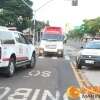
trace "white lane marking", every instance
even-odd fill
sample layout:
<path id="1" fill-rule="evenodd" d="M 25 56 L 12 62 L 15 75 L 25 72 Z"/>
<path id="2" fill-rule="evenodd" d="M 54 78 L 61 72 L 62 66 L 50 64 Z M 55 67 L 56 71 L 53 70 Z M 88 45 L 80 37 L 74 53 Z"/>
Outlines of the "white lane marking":
<path id="1" fill-rule="evenodd" d="M 49 90 L 44 90 L 44 92 L 41 100 L 47 100 L 47 96 L 48 97 L 52 100 L 59 100 L 60 96 L 60 92 L 58 91 L 56 91 L 56 97 L 53 96 Z"/>
<path id="2" fill-rule="evenodd" d="M 11 89 L 8 87 L 0 87 L 0 89 L 4 89 L 5 90 L 3 94 L 0 95 L 0 100 L 1 100 L 8 94 Z"/>
<path id="3" fill-rule="evenodd" d="M 37 58 L 42 59 L 47 58 L 43 56 L 40 56 Z M 49 57 L 52 59 L 58 59 L 58 57 Z"/>
<path id="4" fill-rule="evenodd" d="M 70 58 L 67 54 L 65 57 L 65 60 L 70 60 Z"/>
<path id="5" fill-rule="evenodd" d="M 31 100 L 37 100 L 39 93 L 40 93 L 40 89 L 36 89 L 34 94 Z"/>
<path id="6" fill-rule="evenodd" d="M 44 59 L 46 57 L 42 56 L 37 57 L 40 59 Z"/>
<path id="7" fill-rule="evenodd" d="M 51 57 L 51 59 L 58 59 L 58 57 Z"/>
<path id="8" fill-rule="evenodd" d="M 14 94 L 11 94 L 8 98 L 8 100 L 28 100 L 28 98 L 30 94 L 32 91 L 32 89 L 24 88 L 20 88 L 16 90 Z"/>

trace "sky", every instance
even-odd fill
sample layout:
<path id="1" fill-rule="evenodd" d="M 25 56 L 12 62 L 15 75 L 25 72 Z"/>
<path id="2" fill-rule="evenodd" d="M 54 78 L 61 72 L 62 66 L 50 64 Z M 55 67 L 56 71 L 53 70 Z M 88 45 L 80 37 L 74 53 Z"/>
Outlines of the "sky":
<path id="1" fill-rule="evenodd" d="M 82 24 L 82 20 L 86 19 L 95 18 L 100 16 L 100 0 L 78 0 L 79 3 L 78 6 L 72 6 L 71 4 L 71 0 L 53 0 L 47 4 L 37 11 L 36 12 L 36 19 L 41 21 L 45 21 L 45 23 L 48 19 L 50 23 L 50 25 L 54 26 L 58 26 L 65 27 L 65 25 L 72 26 L 78 26 Z M 33 6 L 32 8 L 36 10 L 49 0 L 32 0 L 33 2 Z"/>

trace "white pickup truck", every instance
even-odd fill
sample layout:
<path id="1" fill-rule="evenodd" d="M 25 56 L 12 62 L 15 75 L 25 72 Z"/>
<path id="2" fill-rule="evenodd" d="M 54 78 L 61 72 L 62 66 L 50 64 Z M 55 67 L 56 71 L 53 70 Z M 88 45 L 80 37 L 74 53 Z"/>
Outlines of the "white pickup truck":
<path id="1" fill-rule="evenodd" d="M 10 77 L 11 76 L 13 76 L 15 71 L 16 67 L 22 67 L 20 66 L 28 65 L 27 67 L 33 68 L 35 67 L 36 57 L 36 53 L 35 48 L 29 40 L 27 40 L 21 32 L 8 30 L 1 30 L 0 28 L 0 71 L 4 72 L 6 75 Z"/>

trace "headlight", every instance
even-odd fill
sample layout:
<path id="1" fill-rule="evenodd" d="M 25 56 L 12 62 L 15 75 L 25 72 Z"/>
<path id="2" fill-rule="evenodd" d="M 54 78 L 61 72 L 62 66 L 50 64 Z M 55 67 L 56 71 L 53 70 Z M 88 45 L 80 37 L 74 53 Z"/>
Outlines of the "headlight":
<path id="1" fill-rule="evenodd" d="M 58 50 L 58 54 L 62 54 L 63 52 L 63 50 Z"/>

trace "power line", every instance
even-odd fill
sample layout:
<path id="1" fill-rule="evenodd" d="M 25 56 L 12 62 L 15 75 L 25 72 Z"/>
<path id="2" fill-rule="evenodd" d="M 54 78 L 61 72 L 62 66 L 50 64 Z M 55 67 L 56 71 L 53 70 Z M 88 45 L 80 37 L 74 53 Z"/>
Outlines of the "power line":
<path id="1" fill-rule="evenodd" d="M 49 3 L 55 0 L 50 0 L 48 1 L 35 10 L 34 9 L 35 12 L 39 10 L 43 7 L 47 5 Z"/>
<path id="2" fill-rule="evenodd" d="M 23 0 L 21 0 L 25 5 L 31 9 L 33 9 L 29 6 L 31 5 L 29 5 Z"/>

